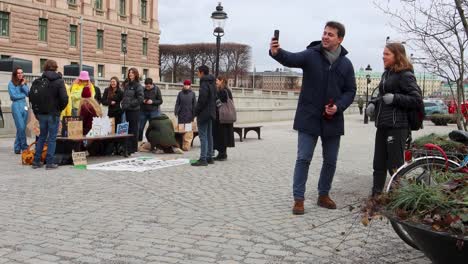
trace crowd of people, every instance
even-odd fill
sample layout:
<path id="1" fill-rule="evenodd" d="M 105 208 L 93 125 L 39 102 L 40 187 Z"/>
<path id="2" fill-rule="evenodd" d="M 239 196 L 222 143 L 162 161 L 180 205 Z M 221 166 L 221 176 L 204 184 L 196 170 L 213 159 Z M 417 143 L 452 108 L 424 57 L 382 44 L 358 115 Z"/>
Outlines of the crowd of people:
<path id="1" fill-rule="evenodd" d="M 344 111 L 354 102 L 356 91 L 355 69 L 347 56 L 348 52 L 341 44 L 345 35 L 345 26 L 337 21 L 326 22 L 321 40 L 312 42 L 304 51 L 296 53 L 288 52 L 280 47 L 278 36 L 272 38 L 269 51 L 272 58 L 285 66 L 303 69 L 303 81 L 294 121 L 294 129 L 298 131 L 297 157 L 293 175 L 293 214 L 304 214 L 305 193 L 310 165 L 319 137 L 322 145 L 323 161 L 318 184 L 318 206 L 336 210 L 336 204 L 329 195 L 336 169 L 341 137 L 344 133 Z M 375 116 L 376 133 L 373 166 L 373 185 L 371 189 L 372 196 L 377 196 L 382 192 L 388 172 L 392 173 L 404 163 L 403 155 L 405 143 L 410 132 L 408 113 L 414 110 L 423 100 L 404 47 L 401 43 L 387 43 L 383 52 L 383 62 L 385 70 L 378 87 L 379 95 L 366 105 L 366 113 L 370 116 Z M 130 68 L 121 86 L 118 77 L 111 78 L 109 87 L 104 90 L 102 104 L 108 107 L 107 116 L 115 118 L 116 123 L 129 122 L 129 133 L 133 135 L 128 146 L 129 153 L 138 152 L 138 142 L 143 140 L 144 127 L 149 123 L 146 135 L 152 148 L 161 148 L 166 152 L 174 152 L 174 136 L 166 136 L 175 130 L 166 115 L 161 112 L 162 96 L 161 91 L 149 77 L 141 85 L 139 71 L 135 68 Z M 234 147 L 233 123 L 221 122 L 219 108 L 233 98 L 225 77 L 211 75 L 208 66 L 202 65 L 197 70 L 200 81 L 198 100 L 191 88 L 191 81 L 185 80 L 183 89 L 178 93 L 174 109 L 174 113 L 179 123 L 184 124 L 192 123 L 196 119 L 201 146 L 199 159 L 191 166 L 203 166 L 227 159 L 227 148 Z M 58 125 L 61 115 L 78 115 L 83 118 L 83 134 L 91 129 L 93 117 L 102 116 L 100 91 L 93 83 L 87 72 L 82 72 L 71 88 L 67 89 L 61 76 L 57 71 L 57 62 L 49 60 L 45 64 L 42 78 L 46 80 L 48 87 L 46 91 L 47 105 L 33 109 L 40 125 L 40 134 L 37 142 L 33 168 L 41 167 L 40 157 L 46 138 L 48 145 L 46 163 L 47 168 L 56 168 L 53 159 Z M 13 73 L 11 81 L 8 86 L 17 133 L 14 145 L 14 153 L 20 153 L 27 148 L 25 129 L 28 116 L 28 104 L 26 99 L 35 89 L 29 90 L 21 68 L 16 68 Z M 357 104 L 363 114 L 364 100 L 360 97 Z M 163 142 L 166 137 L 171 142 Z"/>
<path id="2" fill-rule="evenodd" d="M 166 153 L 183 153 L 182 149 L 186 151 L 190 149 L 190 144 L 178 145 L 175 139 L 174 125 L 170 118 L 161 111 L 161 106 L 163 102 L 161 90 L 154 83 L 151 78 L 146 78 L 143 86 L 140 82 L 140 75 L 136 68 L 129 69 L 125 80 L 121 83 L 117 77 L 111 77 L 109 87 L 105 88 L 102 97 L 100 89 L 94 82 L 87 71 L 82 71 L 78 77 L 71 86 L 66 85 L 61 74 L 57 72 L 58 66 L 54 60 L 49 60 L 45 63 L 41 77 L 35 80 L 31 86 L 31 92 L 24 75 L 22 68 L 18 67 L 14 69 L 8 89 L 12 102 L 12 112 L 17 132 L 13 148 L 15 154 L 20 154 L 28 148 L 26 133 L 28 118 L 28 114 L 32 114 L 38 120 L 40 133 L 37 137 L 35 156 L 32 164 L 32 168 L 41 168 L 45 163 L 46 169 L 53 169 L 59 167 L 54 158 L 56 147 L 56 139 L 62 117 L 67 116 L 76 116 L 82 120 L 83 128 L 83 136 L 88 135 L 93 125 L 93 118 L 103 116 L 104 112 L 100 104 L 107 106 L 107 116 L 115 119 L 115 125 L 128 121 L 128 133 L 133 135 L 126 146 L 129 154 L 138 152 L 145 135 L 152 150 L 159 149 Z M 179 124 L 191 124 L 196 119 L 201 144 L 201 150 L 199 159 L 191 165 L 198 166 L 212 164 L 214 160 L 222 161 L 227 159 L 227 147 L 234 147 L 233 124 L 222 124 L 218 121 L 216 101 L 225 102 L 227 97 L 232 98 L 232 94 L 227 85 L 226 78 L 220 76 L 216 78 L 210 74 L 208 66 L 200 66 L 198 70 L 201 84 L 198 98 L 192 90 L 190 80 L 184 81 L 183 89 L 178 93 L 174 110 L 174 114 Z M 186 130 L 184 142 L 190 141 L 193 137 L 193 132 Z M 45 143 L 47 147 L 47 156 L 44 162 L 40 159 Z M 119 154 L 119 147 L 115 147 L 113 154 Z M 214 150 L 218 150 L 218 155 L 214 158 Z M 85 147 L 91 148 L 93 143 Z M 99 152 L 88 150 L 93 153 Z"/>

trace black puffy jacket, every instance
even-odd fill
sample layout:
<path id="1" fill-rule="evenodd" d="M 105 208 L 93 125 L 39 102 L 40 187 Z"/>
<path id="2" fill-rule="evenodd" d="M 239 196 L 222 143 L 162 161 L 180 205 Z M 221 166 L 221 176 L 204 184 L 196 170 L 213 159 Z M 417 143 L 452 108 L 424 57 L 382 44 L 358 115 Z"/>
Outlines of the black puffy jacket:
<path id="1" fill-rule="evenodd" d="M 62 74 L 54 71 L 44 71 L 41 77 L 46 77 L 49 81 L 49 85 L 47 91 L 47 95 L 50 100 L 46 102 L 44 102 L 47 106 L 43 108 L 48 110 L 41 113 L 34 113 L 37 114 L 43 114 L 54 115 L 59 116 L 68 103 L 69 97 L 68 97 L 64 81 L 62 78 Z"/>
<path id="2" fill-rule="evenodd" d="M 411 70 L 405 70 L 400 72 L 396 72 L 387 70 L 383 73 L 379 88 L 379 93 L 377 98 L 370 102 L 375 105 L 375 113 L 376 117 L 375 122 L 376 127 L 381 128 L 408 128 L 408 111 L 416 109 L 418 102 L 422 100 L 419 87 L 417 84 L 414 74 Z M 394 98 L 392 104 L 385 104 L 382 97 L 388 93 L 394 94 Z"/>
<path id="3" fill-rule="evenodd" d="M 121 106 L 123 111 L 140 111 L 140 107 L 143 102 L 144 98 L 144 89 L 142 85 L 137 81 L 132 81 L 124 84 L 123 97 L 122 101 L 121 102 Z"/>
<path id="4" fill-rule="evenodd" d="M 215 77 L 210 74 L 200 77 L 200 86 L 198 100 L 195 109 L 195 114 L 197 117 L 197 121 L 204 122 L 210 120 L 216 120 L 216 94 Z"/>

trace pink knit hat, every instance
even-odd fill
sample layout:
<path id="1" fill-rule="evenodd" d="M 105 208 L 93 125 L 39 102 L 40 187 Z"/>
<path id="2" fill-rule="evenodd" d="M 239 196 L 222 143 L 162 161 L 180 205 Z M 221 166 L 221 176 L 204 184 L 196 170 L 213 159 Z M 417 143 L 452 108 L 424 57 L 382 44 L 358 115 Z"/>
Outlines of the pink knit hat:
<path id="1" fill-rule="evenodd" d="M 86 71 L 81 71 L 79 76 L 78 79 L 81 80 L 89 81 L 90 80 L 89 73 Z"/>

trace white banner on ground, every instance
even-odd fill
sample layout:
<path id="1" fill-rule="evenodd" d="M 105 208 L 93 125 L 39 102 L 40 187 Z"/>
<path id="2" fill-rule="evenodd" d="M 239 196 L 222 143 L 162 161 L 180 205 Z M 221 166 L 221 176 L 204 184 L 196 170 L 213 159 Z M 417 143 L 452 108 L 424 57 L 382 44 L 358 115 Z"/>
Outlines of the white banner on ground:
<path id="1" fill-rule="evenodd" d="M 184 159 L 164 160 L 156 158 L 148 157 L 136 157 L 138 158 L 133 158 L 114 161 L 90 165 L 86 166 L 88 170 L 118 171 L 124 171 L 141 172 L 151 170 L 155 170 L 163 168 L 182 165 L 191 163 L 189 159 Z"/>

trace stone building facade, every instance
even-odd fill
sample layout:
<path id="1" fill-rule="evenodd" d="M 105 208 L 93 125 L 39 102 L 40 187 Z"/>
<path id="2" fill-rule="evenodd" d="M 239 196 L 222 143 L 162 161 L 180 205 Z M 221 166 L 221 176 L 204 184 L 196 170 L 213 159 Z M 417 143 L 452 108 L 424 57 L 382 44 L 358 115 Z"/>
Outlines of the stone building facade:
<path id="1" fill-rule="evenodd" d="M 33 64 L 33 73 L 40 73 L 43 63 L 48 59 L 55 59 L 59 65 L 59 71 L 63 71 L 63 65 L 80 64 L 80 30 L 83 30 L 83 65 L 94 66 L 94 77 L 108 79 L 114 76 L 123 77 L 123 72 L 130 67 L 136 67 L 142 76 L 159 80 L 159 67 L 158 63 L 160 34 L 158 16 L 158 0 L 0 0 L 0 54 L 1 58 L 14 57 L 31 60 Z M 83 23 L 79 25 L 81 16 Z"/>

